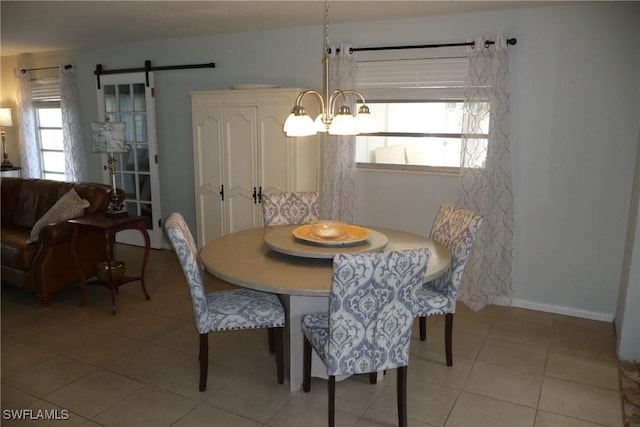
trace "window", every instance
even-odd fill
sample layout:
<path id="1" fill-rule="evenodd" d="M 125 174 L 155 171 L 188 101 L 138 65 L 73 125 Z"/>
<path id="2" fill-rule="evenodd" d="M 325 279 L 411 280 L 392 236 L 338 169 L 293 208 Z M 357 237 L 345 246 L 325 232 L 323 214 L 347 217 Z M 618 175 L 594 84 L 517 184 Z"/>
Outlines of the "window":
<path id="1" fill-rule="evenodd" d="M 460 167 L 462 134 L 464 115 L 463 90 L 467 67 L 466 58 L 423 59 L 359 62 L 357 72 L 357 87 L 367 99 L 367 103 L 380 128 L 376 134 L 360 135 L 356 137 L 356 160 L 359 167 L 374 167 L 392 169 L 430 170 L 434 168 L 449 170 Z M 477 110 L 472 117 L 479 120 L 482 134 L 474 136 L 479 144 L 486 144 L 489 122 L 487 102 L 468 107 Z"/>
<path id="2" fill-rule="evenodd" d="M 36 106 L 36 124 L 37 130 L 36 135 L 39 147 L 43 178 L 48 179 L 65 181 L 65 162 L 63 146 L 62 117 L 60 106 L 53 103 L 49 103 L 53 105 L 41 106 Z"/>
<path id="3" fill-rule="evenodd" d="M 40 156 L 42 178 L 62 181 L 66 180 L 62 124 L 62 113 L 60 103 L 60 90 L 58 78 L 46 78 L 32 81 L 32 93 L 35 115 L 36 139 Z"/>

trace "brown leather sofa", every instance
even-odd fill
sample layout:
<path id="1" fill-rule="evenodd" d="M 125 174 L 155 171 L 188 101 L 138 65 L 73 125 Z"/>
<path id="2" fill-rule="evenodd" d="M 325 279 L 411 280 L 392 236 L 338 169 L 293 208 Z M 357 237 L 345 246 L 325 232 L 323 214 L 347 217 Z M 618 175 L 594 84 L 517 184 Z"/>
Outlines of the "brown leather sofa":
<path id="1" fill-rule="evenodd" d="M 70 242 L 74 226 L 66 221 L 43 226 L 39 233 L 38 242 L 28 243 L 33 226 L 59 199 L 73 188 L 81 198 L 89 201 L 89 207 L 84 209 L 84 216 L 106 210 L 108 203 L 107 191 L 110 187 L 104 184 L 63 182 L 50 180 L 13 178 L 6 177 L 0 180 L 1 196 L 1 284 L 14 286 L 35 293 L 44 306 L 48 306 L 51 295 L 59 290 L 79 283 L 83 277 L 73 261 Z M 100 230 L 92 231 L 83 227 L 78 238 L 78 255 L 84 278 L 94 277 L 96 264 L 107 259 L 104 235 Z"/>

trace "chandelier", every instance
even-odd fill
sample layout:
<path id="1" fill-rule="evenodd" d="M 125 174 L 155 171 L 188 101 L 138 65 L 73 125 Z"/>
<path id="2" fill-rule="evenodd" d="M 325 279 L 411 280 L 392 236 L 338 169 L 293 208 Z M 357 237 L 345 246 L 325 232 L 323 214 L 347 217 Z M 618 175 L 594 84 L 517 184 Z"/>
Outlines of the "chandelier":
<path id="1" fill-rule="evenodd" d="M 319 132 L 327 132 L 332 135 L 356 135 L 360 133 L 371 133 L 377 131 L 377 125 L 370 113 L 363 95 L 359 91 L 349 89 L 343 90 L 337 89 L 329 92 L 329 52 L 329 34 L 328 27 L 329 5 L 325 0 L 323 60 L 324 64 L 324 94 L 317 90 L 312 89 L 301 92 L 297 97 L 292 111 L 285 121 L 283 129 L 287 136 L 299 137 L 313 135 Z M 313 94 L 319 99 L 321 110 L 315 121 L 310 118 L 302 104 L 302 99 L 309 94 Z M 347 104 L 347 95 L 354 95 L 360 98 L 362 103 L 355 118 Z M 339 100 L 343 104 L 338 104 Z"/>

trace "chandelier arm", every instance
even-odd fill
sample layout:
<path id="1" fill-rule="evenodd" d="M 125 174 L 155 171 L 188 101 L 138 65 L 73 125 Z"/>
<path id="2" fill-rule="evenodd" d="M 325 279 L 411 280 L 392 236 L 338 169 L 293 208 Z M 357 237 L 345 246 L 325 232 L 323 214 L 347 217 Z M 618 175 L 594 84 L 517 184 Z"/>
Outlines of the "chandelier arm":
<path id="1" fill-rule="evenodd" d="M 331 93 L 328 100 L 328 115 L 333 116 L 337 99 L 339 99 L 342 95 L 346 100 L 345 91 L 338 89 L 334 89 Z"/>
<path id="2" fill-rule="evenodd" d="M 343 90 L 342 92 L 344 97 L 347 94 L 354 94 L 358 96 L 362 101 L 363 104 L 366 104 L 366 101 L 363 95 L 359 91 L 355 90 Z"/>
<path id="3" fill-rule="evenodd" d="M 302 92 L 297 96 L 296 101 L 296 106 L 301 106 L 301 103 L 304 96 L 308 94 L 313 94 L 317 96 L 320 102 L 323 114 L 325 110 L 325 103 L 322 95 L 319 91 L 314 89 L 309 89 L 311 90 L 306 90 Z"/>

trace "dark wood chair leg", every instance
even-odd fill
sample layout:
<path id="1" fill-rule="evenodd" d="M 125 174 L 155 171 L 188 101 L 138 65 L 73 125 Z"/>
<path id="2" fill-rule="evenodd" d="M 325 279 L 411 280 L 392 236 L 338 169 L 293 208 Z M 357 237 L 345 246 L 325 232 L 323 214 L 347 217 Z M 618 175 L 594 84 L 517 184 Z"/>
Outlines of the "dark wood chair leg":
<path id="1" fill-rule="evenodd" d="M 199 356 L 200 366 L 199 392 L 202 392 L 206 390 L 208 370 L 208 334 L 200 334 Z"/>
<path id="2" fill-rule="evenodd" d="M 38 295 L 38 297 L 43 308 L 44 307 L 49 307 L 50 305 L 50 296 L 45 294 L 46 295 Z M 84 299 L 86 300 L 86 296 Z"/>
<path id="3" fill-rule="evenodd" d="M 423 317 L 419 317 L 419 321 L 420 339 L 421 341 L 425 341 L 427 337 L 426 328 L 426 316 L 421 316 Z"/>
<path id="4" fill-rule="evenodd" d="M 274 328 L 269 328 L 267 329 L 268 337 L 268 341 L 269 351 L 272 355 L 275 352 L 276 348 L 275 337 L 274 332 L 275 334 Z"/>
<path id="5" fill-rule="evenodd" d="M 278 327 L 276 328 L 270 328 L 269 336 L 273 335 L 275 355 L 276 356 L 277 376 L 277 380 L 280 385 L 284 382 L 284 354 L 283 333 L 284 327 Z"/>
<path id="6" fill-rule="evenodd" d="M 328 427 L 335 427 L 335 376 L 329 376 L 328 383 Z"/>
<path id="7" fill-rule="evenodd" d="M 407 366 L 398 368 L 397 377 L 397 401 L 398 423 L 399 427 L 407 427 Z"/>
<path id="8" fill-rule="evenodd" d="M 303 392 L 310 392 L 311 365 L 311 353 L 312 349 L 311 345 L 309 341 L 305 335 L 304 339 L 303 352 Z"/>
<path id="9" fill-rule="evenodd" d="M 445 316 L 445 345 L 447 366 L 452 366 L 453 362 L 452 361 L 452 331 L 453 319 L 454 315 L 451 313 L 447 313 Z"/>
<path id="10" fill-rule="evenodd" d="M 371 372 L 373 373 L 369 373 L 369 378 L 370 384 L 377 384 L 377 372 Z"/>

